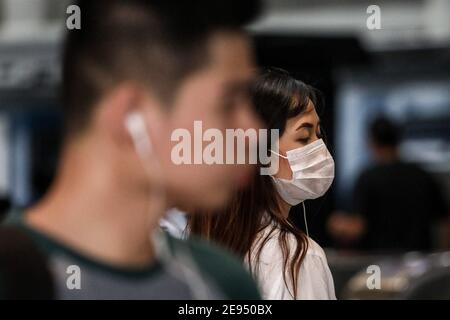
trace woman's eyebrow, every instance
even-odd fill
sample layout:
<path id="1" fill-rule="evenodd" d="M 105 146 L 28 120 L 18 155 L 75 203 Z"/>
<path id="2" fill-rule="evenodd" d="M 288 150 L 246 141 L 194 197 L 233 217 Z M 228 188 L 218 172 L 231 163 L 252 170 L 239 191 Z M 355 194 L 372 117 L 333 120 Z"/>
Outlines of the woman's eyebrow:
<path id="1" fill-rule="evenodd" d="M 314 125 L 312 123 L 308 122 L 305 122 L 301 124 L 297 127 L 296 131 L 297 131 L 303 128 L 309 128 L 307 129 L 314 128 Z M 317 128 L 321 128 L 321 123 L 320 120 L 317 124 Z"/>
<path id="2" fill-rule="evenodd" d="M 313 124 L 308 122 L 305 122 L 301 124 L 296 128 L 296 132 L 297 131 L 304 128 L 314 128 L 314 125 Z"/>

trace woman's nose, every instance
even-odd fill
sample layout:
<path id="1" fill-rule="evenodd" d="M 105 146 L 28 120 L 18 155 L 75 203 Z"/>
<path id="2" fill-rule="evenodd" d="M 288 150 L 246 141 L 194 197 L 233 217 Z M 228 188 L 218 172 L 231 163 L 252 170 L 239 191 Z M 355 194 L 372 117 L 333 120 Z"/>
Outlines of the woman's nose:
<path id="1" fill-rule="evenodd" d="M 322 138 L 317 134 L 314 134 L 311 138 L 310 144 L 311 143 L 312 143 Z"/>

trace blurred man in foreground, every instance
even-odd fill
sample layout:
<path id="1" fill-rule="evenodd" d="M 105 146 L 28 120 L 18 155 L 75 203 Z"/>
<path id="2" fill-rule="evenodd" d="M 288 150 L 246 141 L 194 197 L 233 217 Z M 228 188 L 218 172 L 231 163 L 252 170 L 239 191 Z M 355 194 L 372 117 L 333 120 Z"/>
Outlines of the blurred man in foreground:
<path id="1" fill-rule="evenodd" d="M 63 83 L 66 120 L 66 139 L 57 176 L 50 191 L 42 201 L 25 213 L 23 218 L 10 224 L 31 239 L 45 256 L 54 282 L 54 297 L 60 299 L 216 299 L 220 298 L 255 299 L 259 297 L 253 282 L 237 261 L 216 249 L 194 240 L 181 242 L 158 232 L 158 222 L 168 207 L 175 206 L 217 208 L 225 204 L 234 186 L 245 183 L 249 167 L 228 165 L 175 165 L 171 159 L 171 134 L 175 129 L 184 128 L 191 132 L 194 120 L 201 120 L 205 128 L 216 128 L 223 131 L 227 128 L 258 128 L 259 124 L 247 96 L 247 89 L 253 77 L 253 59 L 249 41 L 240 28 L 252 19 L 257 9 L 257 1 L 203 1 L 189 2 L 133 0 L 80 1 L 82 29 L 70 31 L 65 46 Z"/>

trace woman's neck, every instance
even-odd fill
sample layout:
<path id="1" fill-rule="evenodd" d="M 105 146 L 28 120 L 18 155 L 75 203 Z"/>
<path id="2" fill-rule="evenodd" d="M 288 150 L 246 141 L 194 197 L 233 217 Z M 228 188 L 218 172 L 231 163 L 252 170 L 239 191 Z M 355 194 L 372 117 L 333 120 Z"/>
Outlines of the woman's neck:
<path id="1" fill-rule="evenodd" d="M 286 219 L 288 219 L 290 210 L 292 206 L 285 201 L 279 197 L 278 198 L 278 206 L 280 210 L 281 215 Z"/>

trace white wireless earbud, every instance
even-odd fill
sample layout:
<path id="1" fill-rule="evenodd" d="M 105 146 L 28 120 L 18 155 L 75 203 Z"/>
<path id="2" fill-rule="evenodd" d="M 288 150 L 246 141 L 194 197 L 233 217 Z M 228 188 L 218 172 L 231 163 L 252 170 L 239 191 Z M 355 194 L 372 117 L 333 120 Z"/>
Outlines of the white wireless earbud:
<path id="1" fill-rule="evenodd" d="M 136 151 L 141 158 L 147 158 L 152 152 L 152 145 L 149 137 L 144 119 L 141 113 L 135 111 L 128 114 L 125 120 L 125 126 L 129 133 L 132 138 Z"/>

